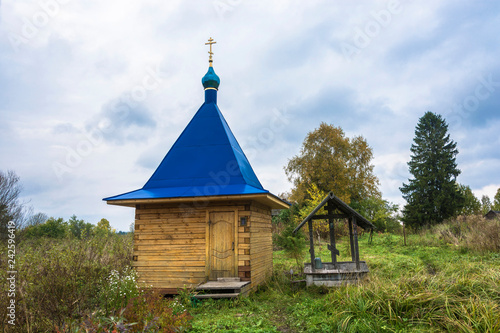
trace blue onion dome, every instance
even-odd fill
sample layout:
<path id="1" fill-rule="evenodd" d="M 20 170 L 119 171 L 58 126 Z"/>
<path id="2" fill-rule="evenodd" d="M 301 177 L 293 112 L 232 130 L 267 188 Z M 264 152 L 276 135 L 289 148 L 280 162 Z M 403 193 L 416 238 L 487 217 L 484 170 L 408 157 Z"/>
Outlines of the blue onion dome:
<path id="1" fill-rule="evenodd" d="M 214 89 L 218 89 L 220 83 L 220 79 L 219 78 L 215 72 L 212 66 L 210 66 L 207 73 L 205 75 L 202 79 L 202 83 L 205 90 L 210 88 Z"/>

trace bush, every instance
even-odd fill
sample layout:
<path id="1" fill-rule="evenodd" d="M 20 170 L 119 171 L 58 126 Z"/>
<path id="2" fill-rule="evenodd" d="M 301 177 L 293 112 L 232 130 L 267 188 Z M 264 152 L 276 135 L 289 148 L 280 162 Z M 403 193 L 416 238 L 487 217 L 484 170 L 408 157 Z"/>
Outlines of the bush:
<path id="1" fill-rule="evenodd" d="M 303 253 L 306 247 L 306 239 L 304 234 L 302 230 L 293 235 L 293 231 L 296 227 L 292 224 L 288 224 L 279 235 L 276 235 L 275 239 L 276 245 L 282 248 L 288 256 L 296 260 L 297 267 L 299 267 L 303 264 L 299 261 L 303 257 Z"/>
<path id="2" fill-rule="evenodd" d="M 130 299 L 139 296 L 139 289 L 137 283 L 137 273 L 129 267 L 125 267 L 121 274 L 116 270 L 112 270 L 109 275 L 102 284 L 99 294 L 100 306 L 100 310 L 103 315 L 107 316 L 126 307 Z"/>
<path id="3" fill-rule="evenodd" d="M 16 253 L 17 284 L 16 305 L 16 326 L 22 331 L 31 332 L 42 331 L 50 331 L 56 326 L 61 327 L 68 321 L 81 318 L 87 313 L 94 311 L 100 304 L 98 296 L 103 283 L 113 270 L 121 271 L 130 266 L 132 243 L 131 237 L 114 235 L 109 237 L 94 237 L 82 240 L 74 239 L 56 239 L 44 238 L 27 240 L 17 244 Z M 8 300 L 5 293 L 0 293 L 0 307 L 1 323 L 6 327 L 6 304 Z M 1 268 L 0 282 L 5 285 L 7 276 L 7 266 L 5 261 L 0 261 Z"/>

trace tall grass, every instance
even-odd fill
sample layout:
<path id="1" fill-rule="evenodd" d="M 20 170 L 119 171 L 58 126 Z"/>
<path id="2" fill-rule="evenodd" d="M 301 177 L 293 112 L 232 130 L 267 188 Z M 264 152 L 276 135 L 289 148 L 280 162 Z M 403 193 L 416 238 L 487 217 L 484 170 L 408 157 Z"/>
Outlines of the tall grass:
<path id="1" fill-rule="evenodd" d="M 219 300 L 207 300 L 199 304 L 165 299 L 151 291 L 139 292 L 130 265 L 132 237 L 111 234 L 91 237 L 86 239 L 43 239 L 22 241 L 17 247 L 16 262 L 17 266 L 16 327 L 19 332 L 51 332 L 59 328 L 60 332 L 88 332 L 129 331 L 168 332 L 189 330 L 195 332 L 401 332 L 500 332 L 500 249 L 497 242 L 499 232 L 498 223 L 474 217 L 449 221 L 445 224 L 409 236 L 405 247 L 401 236 L 390 234 L 375 234 L 372 243 L 364 236 L 360 238 L 361 259 L 367 261 L 370 271 L 368 278 L 357 285 L 330 289 L 314 287 L 306 288 L 302 284 L 291 281 L 304 278 L 297 274 L 296 262 L 281 251 L 274 252 L 274 272 L 265 285 L 249 297 L 231 301 Z M 9 326 L 6 322 L 7 292 L 0 294 L 0 321 L 5 332 Z M 341 259 L 349 259 L 348 239 L 340 239 L 338 246 L 341 252 Z M 0 283 L 6 284 L 6 257 L 0 258 Z M 325 246 L 317 247 L 317 255 L 327 259 L 330 253 Z M 307 248 L 303 253 L 303 259 L 308 260 Z"/>
<path id="2" fill-rule="evenodd" d="M 433 228 L 433 232 L 437 234 L 440 238 L 446 242 L 469 249 L 470 250 L 481 252 L 496 251 L 500 251 L 500 219 L 487 219 L 481 216 L 460 216 Z"/>
<path id="3" fill-rule="evenodd" d="M 294 260 L 288 258 L 282 250 L 274 253 L 274 273 L 263 288 L 246 300 L 228 301 L 208 301 L 191 310 L 194 317 L 193 332 L 217 331 L 248 332 L 500 332 L 500 253 L 493 251 L 477 251 L 449 244 L 435 231 L 429 230 L 422 234 L 411 235 L 405 247 L 401 236 L 389 234 L 375 234 L 371 244 L 366 236 L 360 240 L 361 258 L 367 261 L 370 271 L 368 278 L 358 284 L 336 288 L 306 287 L 293 281 L 304 277 L 289 275 L 289 268 L 295 266 Z M 320 256 L 328 258 L 329 252 L 324 248 Z M 339 245 L 341 252 L 344 248 L 342 239 Z M 308 253 L 304 251 L 304 258 L 308 259 Z"/>
<path id="4" fill-rule="evenodd" d="M 6 311 L 9 300 L 7 293 L 0 293 L 0 320 L 4 332 L 16 331 L 23 332 L 183 332 L 190 327 L 191 318 L 184 306 L 172 300 L 164 299 L 162 295 L 138 284 L 136 274 L 129 265 L 132 255 L 132 235 L 119 235 L 112 233 L 96 233 L 87 238 L 41 238 L 24 240 L 17 244 L 16 263 L 18 272 L 16 278 L 16 316 L 15 326 L 8 324 Z M 7 262 L 3 257 L 0 262 L 0 283 L 6 284 Z"/>
<path id="5" fill-rule="evenodd" d="M 34 239 L 23 241 L 17 245 L 16 262 L 17 276 L 16 289 L 16 327 L 23 332 L 39 332 L 48 331 L 57 326 L 61 327 L 69 319 L 76 319 L 80 318 L 100 305 L 98 297 L 101 284 L 113 270 L 121 271 L 130 265 L 132 246 L 132 236 L 122 236 L 111 234 L 82 239 Z M 6 312 L 7 293 L 0 293 L 0 321 L 4 328 L 8 327 Z M 2 257 L 0 279 L 0 283 L 6 284 L 6 262 Z"/>

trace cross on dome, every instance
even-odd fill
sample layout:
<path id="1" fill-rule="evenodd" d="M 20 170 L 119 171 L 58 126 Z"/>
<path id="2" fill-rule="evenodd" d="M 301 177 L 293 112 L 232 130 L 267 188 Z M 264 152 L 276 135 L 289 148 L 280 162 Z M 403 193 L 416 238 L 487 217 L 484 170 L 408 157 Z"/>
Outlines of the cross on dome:
<path id="1" fill-rule="evenodd" d="M 212 65 L 212 61 L 213 63 L 212 56 L 213 55 L 212 48 L 212 44 L 215 44 L 216 43 L 211 36 L 208 40 L 208 43 L 205 43 L 205 45 L 209 45 L 210 46 L 210 50 L 208 51 L 209 55 L 209 63 L 211 67 Z"/>

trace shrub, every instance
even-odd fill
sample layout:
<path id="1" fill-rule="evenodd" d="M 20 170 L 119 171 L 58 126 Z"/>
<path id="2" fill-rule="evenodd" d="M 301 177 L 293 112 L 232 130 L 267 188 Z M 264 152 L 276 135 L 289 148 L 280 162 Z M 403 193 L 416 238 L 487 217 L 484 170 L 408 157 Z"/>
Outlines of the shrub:
<path id="1" fill-rule="evenodd" d="M 296 226 L 290 224 L 285 227 L 281 233 L 275 237 L 276 245 L 282 248 L 288 256 L 296 260 L 297 267 L 300 267 L 302 263 L 299 261 L 303 258 L 303 253 L 306 247 L 306 239 L 304 233 L 300 231 L 293 235 L 293 231 Z"/>
<path id="2" fill-rule="evenodd" d="M 112 270 L 103 283 L 99 292 L 100 308 L 101 312 L 106 316 L 110 315 L 111 313 L 115 313 L 126 307 L 130 299 L 137 297 L 139 294 L 139 289 L 137 283 L 137 273 L 129 267 L 125 267 L 121 274 L 116 270 Z"/>
<path id="3" fill-rule="evenodd" d="M 191 317 L 186 309 L 176 300 L 169 300 L 164 298 L 159 292 L 150 289 L 147 289 L 138 296 L 130 300 L 122 315 L 130 322 L 137 323 L 137 325 L 133 327 L 132 332 L 183 332 L 190 328 Z"/>
<path id="4" fill-rule="evenodd" d="M 125 267 L 129 267 L 132 248 L 130 236 L 113 236 L 111 237 L 94 237 L 82 240 L 76 239 L 53 239 L 49 238 L 31 239 L 18 243 L 16 248 L 17 292 L 16 326 L 22 331 L 50 331 L 56 326 L 61 327 L 68 321 L 81 318 L 87 313 L 94 311 L 99 304 L 99 291 L 103 282 L 109 275 L 112 270 L 123 271 Z M 1 322 L 5 325 L 6 315 L 5 310 L 8 299 L 0 297 L 0 308 Z M 6 262 L 1 261 L 0 283 L 4 283 L 6 278 Z"/>

